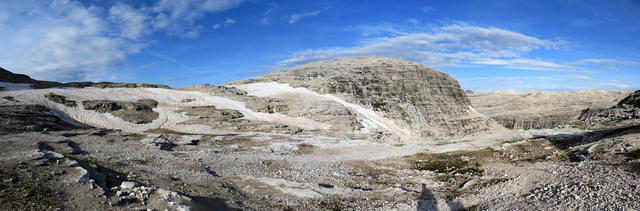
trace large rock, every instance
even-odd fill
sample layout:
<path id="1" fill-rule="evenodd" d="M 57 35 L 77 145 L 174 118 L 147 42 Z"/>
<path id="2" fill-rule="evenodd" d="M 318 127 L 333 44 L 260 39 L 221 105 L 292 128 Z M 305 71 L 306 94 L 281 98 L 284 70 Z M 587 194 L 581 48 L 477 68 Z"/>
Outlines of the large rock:
<path id="1" fill-rule="evenodd" d="M 640 90 L 636 90 L 628 96 L 619 102 L 616 106 L 616 108 L 640 108 Z"/>
<path id="2" fill-rule="evenodd" d="M 396 59 L 372 57 L 361 57 L 317 62 L 304 65 L 288 70 L 275 72 L 256 78 L 235 82 L 231 84 L 245 84 L 261 82 L 271 82 L 286 83 L 293 87 L 303 87 L 322 94 L 333 94 L 351 103 L 362 105 L 379 113 L 402 127 L 410 129 L 414 138 L 425 137 L 438 137 L 456 135 L 463 135 L 496 127 L 496 123 L 471 109 L 471 104 L 465 93 L 454 78 L 445 73 L 418 63 Z"/>
<path id="3" fill-rule="evenodd" d="M 636 125 L 640 125 L 640 90 L 637 90 L 630 94 L 620 101 L 614 106 L 607 108 L 591 108 L 584 110 L 579 118 L 584 126 L 591 128 L 599 128 L 597 129 L 605 128 L 623 126 Z"/>
<path id="4" fill-rule="evenodd" d="M 159 114 L 151 109 L 157 106 L 158 102 L 154 100 L 150 99 L 142 99 L 135 102 L 118 101 L 106 100 L 90 100 L 82 102 L 83 107 L 88 110 L 92 110 L 103 113 L 110 113 L 115 116 L 122 118 L 123 120 L 137 124 L 143 124 L 150 123 L 154 120 L 158 118 Z"/>
<path id="5" fill-rule="evenodd" d="M 51 130 L 55 131 L 62 130 L 69 130 L 77 127 L 62 120 L 48 109 L 46 107 L 38 105 L 0 105 L 0 135 L 14 133 L 34 131 L 40 132 L 41 131 Z"/>
<path id="6" fill-rule="evenodd" d="M 45 95 L 45 99 L 46 98 L 51 101 L 62 104 L 69 107 L 76 107 L 76 101 L 71 100 L 67 100 L 65 96 L 54 94 L 56 93 L 49 93 Z"/>

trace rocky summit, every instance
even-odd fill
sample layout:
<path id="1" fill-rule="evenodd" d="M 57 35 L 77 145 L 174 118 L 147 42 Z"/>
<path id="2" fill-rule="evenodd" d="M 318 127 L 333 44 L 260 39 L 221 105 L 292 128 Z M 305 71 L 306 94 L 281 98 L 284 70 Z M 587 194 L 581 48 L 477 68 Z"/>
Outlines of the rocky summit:
<path id="1" fill-rule="evenodd" d="M 418 63 L 396 59 L 373 57 L 359 57 L 316 62 L 254 78 L 217 85 L 206 84 L 175 88 L 157 84 L 94 82 L 59 82 L 41 81 L 0 69 L 0 203 L 6 210 L 574 210 L 640 210 L 640 91 L 596 90 L 576 90 L 569 92 L 509 91 L 475 92 L 462 89 L 456 79 L 445 73 Z"/>
<path id="2" fill-rule="evenodd" d="M 231 83 L 232 84 L 244 84 L 270 82 L 284 83 L 294 87 L 303 87 L 322 94 L 332 94 L 344 99 L 348 102 L 358 104 L 380 113 L 384 117 L 395 121 L 399 127 L 405 128 L 409 131 L 412 138 L 441 137 L 469 134 L 496 128 L 495 122 L 475 111 L 465 92 L 454 78 L 445 73 L 418 63 L 397 59 L 373 57 L 361 57 L 317 62 L 304 65 L 288 70 L 274 72 L 257 78 Z"/>

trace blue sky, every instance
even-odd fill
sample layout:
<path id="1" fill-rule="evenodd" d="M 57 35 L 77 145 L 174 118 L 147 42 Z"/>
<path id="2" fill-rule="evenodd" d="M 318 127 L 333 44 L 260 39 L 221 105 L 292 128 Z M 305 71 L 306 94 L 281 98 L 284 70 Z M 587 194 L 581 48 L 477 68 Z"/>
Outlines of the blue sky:
<path id="1" fill-rule="evenodd" d="M 534 89 L 545 91 L 566 91 L 576 89 L 640 89 L 640 1 L 632 0 L 594 1 L 588 0 L 566 1 L 327 1 L 210 0 L 100 1 L 59 0 L 55 1 L 22 0 L 18 1 L 0 1 L 0 67 L 16 72 L 28 74 L 38 79 L 64 81 L 105 81 L 161 83 L 176 87 L 202 83 L 217 84 L 252 77 L 314 61 L 355 56 L 380 56 L 405 59 L 425 64 L 447 72 L 460 81 L 463 88 L 478 91 L 505 90 L 523 91 Z"/>

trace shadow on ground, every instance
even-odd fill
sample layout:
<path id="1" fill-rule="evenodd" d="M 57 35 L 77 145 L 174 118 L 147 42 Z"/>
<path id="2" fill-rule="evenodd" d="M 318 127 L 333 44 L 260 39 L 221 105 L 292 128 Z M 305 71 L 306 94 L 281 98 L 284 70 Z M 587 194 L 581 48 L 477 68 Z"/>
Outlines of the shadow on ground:
<path id="1" fill-rule="evenodd" d="M 556 147 L 563 150 L 567 149 L 571 147 L 583 145 L 599 141 L 606 138 L 611 138 L 621 136 L 632 133 L 640 133 L 640 125 L 632 125 L 618 128 L 610 129 L 598 130 L 594 131 L 577 133 L 569 134 L 561 134 L 545 136 L 537 136 L 533 137 L 534 139 L 539 138 L 545 138 L 552 144 Z"/>
<path id="2" fill-rule="evenodd" d="M 422 190 L 419 198 L 418 199 L 418 203 L 416 209 L 416 211 L 437 211 L 438 209 L 438 201 L 431 190 L 427 189 L 425 184 L 422 184 Z M 462 204 L 456 201 L 451 200 L 447 200 L 446 202 L 450 210 L 466 210 Z"/>
<path id="3" fill-rule="evenodd" d="M 211 198 L 195 196 L 192 196 L 192 205 L 191 207 L 193 211 L 205 211 L 209 210 L 226 211 L 234 211 L 239 210 L 239 209 L 228 207 L 225 200 L 217 198 Z"/>

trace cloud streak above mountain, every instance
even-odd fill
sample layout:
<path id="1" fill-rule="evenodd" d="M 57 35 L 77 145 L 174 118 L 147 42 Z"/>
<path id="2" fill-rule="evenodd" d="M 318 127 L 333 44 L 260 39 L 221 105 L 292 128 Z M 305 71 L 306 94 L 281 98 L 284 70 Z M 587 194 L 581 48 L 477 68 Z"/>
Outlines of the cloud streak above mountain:
<path id="1" fill-rule="evenodd" d="M 384 30 L 391 31 L 391 35 L 372 38 L 365 38 L 359 41 L 354 47 L 333 47 L 318 49 L 310 49 L 296 52 L 286 56 L 287 58 L 279 62 L 279 65 L 285 67 L 302 64 L 314 61 L 338 58 L 360 56 L 376 56 L 400 58 L 416 61 L 429 65 L 453 65 L 475 59 L 506 58 L 518 58 L 522 54 L 538 49 L 549 49 L 561 46 L 563 42 L 542 39 L 507 30 L 491 27 L 483 27 L 454 24 L 440 27 L 428 32 L 402 32 L 389 26 L 385 26 Z M 367 34 L 373 33 L 369 28 Z"/>

